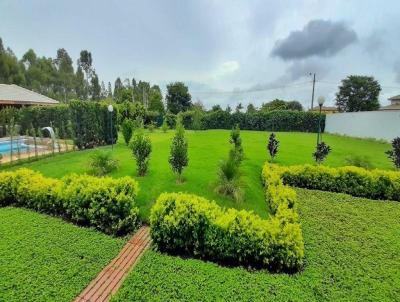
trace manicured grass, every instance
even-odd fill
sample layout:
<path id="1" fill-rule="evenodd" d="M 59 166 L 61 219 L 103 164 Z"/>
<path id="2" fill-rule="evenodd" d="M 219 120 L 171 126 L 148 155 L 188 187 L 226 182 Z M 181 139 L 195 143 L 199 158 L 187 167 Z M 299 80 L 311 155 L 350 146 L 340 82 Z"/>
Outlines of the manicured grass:
<path id="1" fill-rule="evenodd" d="M 135 165 L 130 149 L 123 144 L 121 139 L 114 149 L 113 153 L 120 162 L 120 167 L 118 171 L 112 173 L 112 176 L 117 177 L 128 175 L 136 178 L 141 186 L 137 202 L 141 211 L 141 217 L 147 219 L 151 207 L 160 193 L 165 192 L 183 191 L 197 194 L 216 201 L 221 205 L 228 207 L 242 208 L 254 211 L 263 217 L 268 215 L 265 203 L 263 190 L 260 179 L 262 165 L 268 157 L 266 147 L 269 132 L 249 131 L 241 131 L 243 146 L 246 158 L 242 165 L 243 178 L 246 186 L 244 199 L 240 204 L 215 193 L 213 184 L 216 180 L 218 167 L 220 160 L 226 158 L 230 147 L 229 140 L 230 130 L 186 131 L 189 143 L 189 166 L 184 172 L 185 184 L 177 184 L 168 162 L 171 141 L 174 132 L 163 133 L 159 130 L 150 134 L 153 150 L 151 155 L 149 171 L 145 177 L 137 177 Z M 325 165 L 336 166 L 345 165 L 345 158 L 352 154 L 368 157 L 375 168 L 391 169 L 391 164 L 383 152 L 390 148 L 389 144 L 373 141 L 324 134 L 323 138 L 333 149 Z M 316 138 L 316 133 L 283 133 L 276 133 L 281 146 L 275 163 L 286 165 L 313 163 L 312 154 L 315 148 Z M 16 166 L 11 169 L 26 167 L 42 172 L 45 176 L 54 177 L 60 177 L 71 172 L 84 173 L 88 171 L 88 162 L 93 150 L 89 150 L 59 155 L 34 162 Z M 103 148 L 111 151 L 111 146 Z"/>
<path id="2" fill-rule="evenodd" d="M 352 197 L 347 195 L 297 189 L 300 203 L 299 210 L 305 242 L 306 254 L 306 264 L 303 271 L 294 275 L 274 274 L 262 271 L 250 272 L 242 268 L 233 268 L 221 267 L 215 264 L 192 259 L 183 259 L 148 251 L 131 273 L 113 300 L 118 301 L 397 301 L 400 295 L 400 203 L 376 201 Z"/>
<path id="3" fill-rule="evenodd" d="M 7 207 L 0 210 L 0 301 L 72 301 L 103 268 L 113 258 L 117 255 L 124 244 L 126 240 L 113 238 L 87 228 L 80 228 L 56 218 L 51 217 L 27 210 L 18 208 Z"/>

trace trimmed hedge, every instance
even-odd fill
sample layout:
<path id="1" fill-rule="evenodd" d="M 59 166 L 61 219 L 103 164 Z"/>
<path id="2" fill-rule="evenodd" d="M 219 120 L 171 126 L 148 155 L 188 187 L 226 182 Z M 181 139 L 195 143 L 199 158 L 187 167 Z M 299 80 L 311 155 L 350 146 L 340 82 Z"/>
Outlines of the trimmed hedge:
<path id="1" fill-rule="evenodd" d="M 279 110 L 264 112 L 260 111 L 252 113 L 247 113 L 237 112 L 231 113 L 221 110 L 211 111 L 205 113 L 201 113 L 199 125 L 195 125 L 195 111 L 191 111 L 181 112 L 182 122 L 185 128 L 194 130 L 205 129 L 231 129 L 239 124 L 240 129 L 247 130 L 270 131 L 287 131 L 310 132 L 318 132 L 318 128 L 319 114 L 314 112 L 308 112 L 285 110 Z M 174 129 L 176 121 L 176 115 L 167 113 L 164 117 L 167 121 L 169 127 Z M 321 113 L 321 130 L 324 132 L 326 115 Z"/>
<path id="2" fill-rule="evenodd" d="M 6 135 L 3 130 L 10 121 L 10 117 L 14 118 L 14 122 L 20 126 L 19 134 L 25 135 L 32 125 L 36 130 L 43 127 L 52 126 L 58 129 L 61 138 L 69 138 L 74 139 L 76 146 L 80 149 L 92 148 L 96 146 L 115 143 L 117 139 L 118 113 L 117 105 L 112 113 L 113 125 L 111 130 L 110 118 L 110 114 L 107 109 L 108 104 L 104 102 L 84 101 L 73 100 L 66 104 L 61 104 L 53 106 L 37 106 L 23 107 L 19 109 L 11 108 L 0 109 L 0 123 L 1 131 L 0 135 Z M 71 122 L 72 127 L 71 132 L 68 126 Z"/>
<path id="3" fill-rule="evenodd" d="M 291 220 L 289 221 L 293 222 L 297 221 L 297 214 L 295 210 L 297 205 L 297 197 L 296 193 L 293 189 L 289 187 L 284 184 L 282 179 L 276 168 L 277 166 L 268 163 L 263 166 L 262 175 L 263 182 L 265 189 L 265 194 L 267 202 L 272 213 L 276 215 L 282 211 L 283 212 L 287 211 Z"/>
<path id="4" fill-rule="evenodd" d="M 70 110 L 67 104 L 62 104 L 54 106 L 32 106 L 22 107 L 19 111 L 19 123 L 21 127 L 21 133 L 24 134 L 32 129 L 29 128 L 32 126 L 36 129 L 44 127 L 52 126 L 60 130 L 60 134 L 62 134 L 63 138 L 68 136 L 66 135 L 67 131 L 66 128 L 71 118 L 70 115 Z"/>
<path id="5" fill-rule="evenodd" d="M 230 129 L 239 124 L 240 129 L 247 130 L 272 131 L 288 131 L 311 132 L 318 132 L 318 126 L 319 114 L 314 112 L 307 112 L 284 110 L 280 110 L 265 112 L 246 113 L 236 112 L 231 114 L 225 111 L 219 110 L 204 114 L 201 121 L 202 129 Z M 185 113 L 185 120 L 187 121 L 186 128 L 191 129 L 192 125 L 190 122 L 194 119 L 189 117 L 190 113 Z M 325 115 L 321 114 L 321 129 L 324 130 L 325 124 Z"/>
<path id="6" fill-rule="evenodd" d="M 150 217 L 151 233 L 153 241 L 161 251 L 190 255 L 225 263 L 245 265 L 256 267 L 263 267 L 276 271 L 287 270 L 292 271 L 297 269 L 301 266 L 304 253 L 303 241 L 300 227 L 297 223 L 293 223 L 295 216 L 284 216 L 293 214 L 288 210 L 283 210 L 269 220 L 264 220 L 254 213 L 242 210 L 220 208 L 216 203 L 197 196 L 181 193 L 165 193 L 160 195 L 152 209 Z"/>
<path id="7" fill-rule="evenodd" d="M 138 214 L 138 209 L 135 205 L 135 200 L 138 190 L 137 182 L 128 177 L 113 179 L 109 177 L 99 178 L 86 175 L 79 175 L 73 174 L 65 177 L 60 180 L 47 178 L 36 172 L 26 169 L 20 169 L 14 172 L 0 172 L 0 206 L 6 206 L 13 205 L 27 208 L 53 215 L 61 216 L 77 224 L 94 227 L 107 234 L 120 235 L 133 231 L 139 225 Z"/>
<path id="8" fill-rule="evenodd" d="M 285 167 L 273 165 L 273 170 L 282 177 L 284 183 L 295 186 L 304 188 L 335 192 L 345 193 L 354 196 L 375 199 L 386 199 L 400 201 L 400 172 L 379 170 L 367 170 L 362 168 L 350 166 L 337 168 L 333 168 L 324 166 L 320 166 L 306 165 Z"/>
<path id="9" fill-rule="evenodd" d="M 113 122 L 111 130 L 110 118 L 110 114 L 107 109 L 108 104 L 99 102 L 77 101 L 70 101 L 69 106 L 70 114 L 74 132 L 74 137 L 75 143 L 79 149 L 86 149 L 101 145 L 115 143 L 117 139 L 117 110 L 115 109 L 112 114 Z"/>

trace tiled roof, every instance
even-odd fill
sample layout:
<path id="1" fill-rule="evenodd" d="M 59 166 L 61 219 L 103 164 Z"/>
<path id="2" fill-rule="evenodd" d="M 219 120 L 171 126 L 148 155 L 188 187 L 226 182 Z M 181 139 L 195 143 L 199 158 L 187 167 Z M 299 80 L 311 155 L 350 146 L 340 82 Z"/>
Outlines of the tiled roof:
<path id="1" fill-rule="evenodd" d="M 13 84 L 10 85 L 6 84 L 0 84 L 0 104 L 33 105 L 43 105 L 58 104 L 59 102 L 55 100 L 40 94 L 24 88 Z"/>
<path id="2" fill-rule="evenodd" d="M 390 100 L 400 100 L 400 95 L 396 95 L 398 96 L 394 96 L 390 98 L 388 99 Z"/>
<path id="3" fill-rule="evenodd" d="M 392 105 L 385 106 L 380 108 L 380 110 L 400 110 L 400 104 L 390 104 Z"/>

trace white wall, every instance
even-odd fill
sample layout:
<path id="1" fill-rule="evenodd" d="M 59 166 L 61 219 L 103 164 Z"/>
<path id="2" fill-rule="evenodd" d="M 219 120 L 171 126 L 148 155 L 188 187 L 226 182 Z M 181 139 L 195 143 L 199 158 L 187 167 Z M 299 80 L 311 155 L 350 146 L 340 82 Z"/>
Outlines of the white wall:
<path id="1" fill-rule="evenodd" d="M 400 136 L 400 111 L 370 111 L 368 112 L 354 112 L 344 113 L 328 114 L 326 117 L 326 123 L 325 132 L 346 135 L 355 137 L 370 138 L 382 139 L 390 141 L 395 137 Z"/>

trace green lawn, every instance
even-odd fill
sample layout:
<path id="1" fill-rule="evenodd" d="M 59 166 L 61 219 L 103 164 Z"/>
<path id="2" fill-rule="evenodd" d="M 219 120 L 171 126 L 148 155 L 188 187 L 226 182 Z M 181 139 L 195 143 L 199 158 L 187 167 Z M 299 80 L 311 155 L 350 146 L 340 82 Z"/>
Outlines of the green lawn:
<path id="1" fill-rule="evenodd" d="M 116 239 L 87 228 L 81 228 L 54 218 L 24 209 L 7 207 L 0 210 L 0 301 L 64 301 L 68 302 L 73 300 L 102 269 L 113 258 L 118 254 L 125 242 L 123 239 Z"/>
<path id="2" fill-rule="evenodd" d="M 132 272 L 117 295 L 114 301 L 357 301 L 394 301 L 400 296 L 400 206 L 398 202 L 375 201 L 351 197 L 347 195 L 297 189 L 300 205 L 299 211 L 305 242 L 306 254 L 304 271 L 294 275 L 272 274 L 264 271 L 250 272 L 242 268 L 229 268 L 193 259 L 183 259 L 148 251 Z M 0 212 L 0 301 L 36 301 L 70 300 L 85 287 L 96 274 L 116 255 L 125 240 L 111 238 L 88 229 L 82 229 L 59 220 L 25 210 L 12 208 L 2 208 Z M 147 219 L 152 204 L 161 192 L 184 191 L 197 194 L 215 200 L 221 205 L 254 210 L 263 217 L 267 217 L 268 213 L 260 177 L 262 165 L 267 158 L 266 143 L 269 132 L 241 131 L 246 158 L 241 167 L 246 188 L 244 201 L 237 203 L 216 194 L 213 189 L 219 161 L 227 156 L 229 148 L 229 130 L 194 131 L 186 131 L 189 142 L 189 167 L 184 171 L 185 183 L 178 185 L 168 163 L 169 147 L 174 132 L 163 133 L 159 131 L 150 134 L 153 150 L 151 157 L 149 174 L 144 177 L 136 177 L 135 164 L 130 151 L 121 141 L 114 147 L 114 155 L 120 162 L 120 169 L 111 175 L 117 177 L 128 175 L 138 180 L 141 186 L 138 201 L 142 218 Z M 328 135 L 324 135 L 324 140 L 334 149 L 325 164 L 332 166 L 344 166 L 346 156 L 357 155 L 368 158 L 375 168 L 393 169 L 384 152 L 391 147 L 387 143 Z M 94 150 L 59 155 L 10 168 L 27 167 L 41 172 L 48 177 L 61 177 L 71 172 L 84 173 L 88 170 L 89 159 Z M 280 149 L 276 162 L 283 165 L 313 163 L 312 155 L 317 135 L 305 133 L 278 133 Z"/>
<path id="3" fill-rule="evenodd" d="M 228 268 L 194 259 L 185 259 L 164 255 L 151 251 L 147 252 L 126 280 L 112 301 L 296 301 L 398 301 L 400 294 L 400 204 L 396 202 L 386 202 L 357 198 L 342 194 L 297 189 L 300 203 L 299 210 L 305 242 L 306 254 L 306 265 L 303 271 L 294 275 L 272 274 L 264 271 L 250 272 L 241 268 Z"/>
<path id="4" fill-rule="evenodd" d="M 158 130 L 150 134 L 153 150 L 151 157 L 148 175 L 144 177 L 136 177 L 135 164 L 130 150 L 120 141 L 114 148 L 115 157 L 120 160 L 120 169 L 111 175 L 115 177 L 129 175 L 136 178 L 140 184 L 140 190 L 138 201 L 142 218 L 146 219 L 154 201 L 161 192 L 184 191 L 197 194 L 216 201 L 220 204 L 229 207 L 249 209 L 253 210 L 263 217 L 267 216 L 263 190 L 260 179 L 262 165 L 267 158 L 266 144 L 269 133 L 256 131 L 241 131 L 243 146 L 246 158 L 242 165 L 243 178 L 246 185 L 244 200 L 238 204 L 213 192 L 213 184 L 216 179 L 218 165 L 221 159 L 226 158 L 230 147 L 228 130 L 187 131 L 187 135 L 189 143 L 189 165 L 183 174 L 186 180 L 185 184 L 177 184 L 168 163 L 170 143 L 174 132 L 163 133 Z M 333 149 L 325 165 L 338 166 L 345 165 L 345 158 L 352 154 L 368 157 L 375 168 L 391 169 L 391 163 L 383 152 L 390 148 L 389 144 L 373 141 L 350 138 L 324 134 L 323 138 Z M 280 142 L 280 150 L 277 157 L 276 162 L 285 165 L 313 163 L 312 153 L 316 142 L 316 134 L 310 133 L 283 133 L 277 133 L 277 137 Z M 42 172 L 45 176 L 60 177 L 71 172 L 83 173 L 87 171 L 89 158 L 93 150 L 89 150 L 61 155 L 14 167 L 14 169 L 22 166 Z M 102 149 L 111 149 L 110 146 Z"/>

